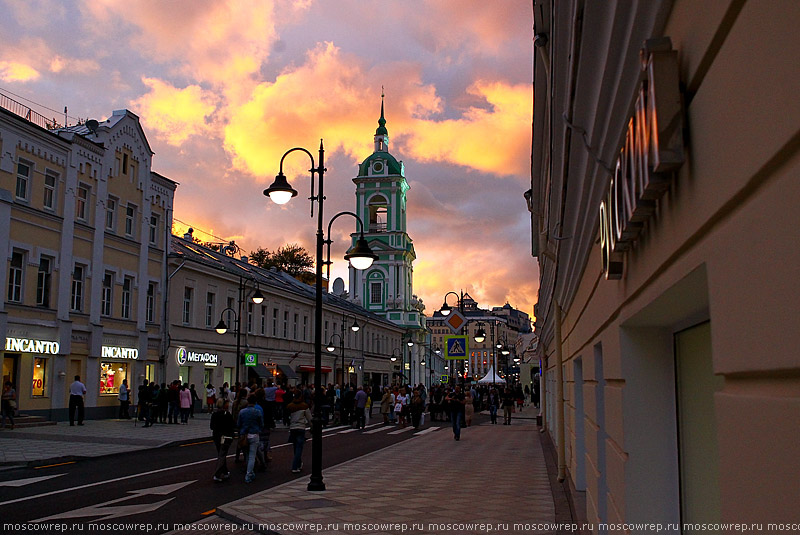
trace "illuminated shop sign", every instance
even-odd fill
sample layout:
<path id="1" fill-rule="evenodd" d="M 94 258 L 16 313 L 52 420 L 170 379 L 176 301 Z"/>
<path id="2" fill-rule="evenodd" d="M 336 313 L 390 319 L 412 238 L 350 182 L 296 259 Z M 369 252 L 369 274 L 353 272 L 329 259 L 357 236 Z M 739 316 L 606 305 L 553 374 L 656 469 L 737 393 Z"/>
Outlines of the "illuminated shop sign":
<path id="1" fill-rule="evenodd" d="M 17 338 L 7 337 L 6 339 L 5 350 L 8 351 L 58 355 L 60 347 L 58 342 L 47 341 L 23 338 Z"/>
<path id="2" fill-rule="evenodd" d="M 201 363 L 209 367 L 217 366 L 219 362 L 219 356 L 216 354 L 205 352 L 196 352 L 180 346 L 176 351 L 176 361 L 179 366 L 184 366 L 188 363 Z"/>
<path id="3" fill-rule="evenodd" d="M 647 221 L 651 219 L 656 207 L 656 202 L 670 187 L 672 175 L 684 162 L 683 125 L 677 51 L 673 50 L 669 38 L 647 40 L 641 53 L 642 65 L 642 79 L 635 103 L 633 116 L 628 120 L 624 143 L 616 161 L 607 196 L 600 204 L 600 241 L 603 269 L 607 280 L 622 278 L 624 252 L 630 249 Z"/>
<path id="4" fill-rule="evenodd" d="M 134 360 L 138 359 L 138 348 L 131 348 L 111 346 L 102 346 L 102 358 L 123 359 L 130 359 Z"/>

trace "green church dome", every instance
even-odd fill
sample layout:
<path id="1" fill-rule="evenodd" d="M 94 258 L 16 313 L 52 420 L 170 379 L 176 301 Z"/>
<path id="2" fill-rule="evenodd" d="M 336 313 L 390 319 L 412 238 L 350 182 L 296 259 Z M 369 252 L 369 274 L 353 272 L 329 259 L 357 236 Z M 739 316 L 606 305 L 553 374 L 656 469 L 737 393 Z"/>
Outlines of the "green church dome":
<path id="1" fill-rule="evenodd" d="M 373 167 L 373 162 L 378 162 L 387 166 L 389 170 L 379 169 L 375 169 L 376 174 L 384 174 L 384 172 L 389 175 L 402 175 L 403 173 L 401 164 L 389 152 L 378 151 L 367 157 L 359 166 L 358 176 L 369 176 L 369 168 Z"/>

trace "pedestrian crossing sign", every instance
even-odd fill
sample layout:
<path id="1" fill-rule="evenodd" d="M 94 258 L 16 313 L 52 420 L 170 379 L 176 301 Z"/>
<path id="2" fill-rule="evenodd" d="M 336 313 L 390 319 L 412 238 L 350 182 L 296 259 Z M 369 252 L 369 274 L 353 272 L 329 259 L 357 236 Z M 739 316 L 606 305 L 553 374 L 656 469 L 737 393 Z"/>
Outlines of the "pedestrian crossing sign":
<path id="1" fill-rule="evenodd" d="M 463 360 L 467 359 L 468 345 L 468 336 L 464 335 L 460 335 L 456 336 L 445 336 L 445 359 L 450 360 Z"/>

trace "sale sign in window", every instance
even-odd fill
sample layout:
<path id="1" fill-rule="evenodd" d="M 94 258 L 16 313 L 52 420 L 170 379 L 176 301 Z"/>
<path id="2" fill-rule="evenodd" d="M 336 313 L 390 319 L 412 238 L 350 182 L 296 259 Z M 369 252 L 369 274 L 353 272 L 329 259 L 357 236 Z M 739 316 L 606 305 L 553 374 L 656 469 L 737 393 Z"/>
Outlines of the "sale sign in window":
<path id="1" fill-rule="evenodd" d="M 45 383 L 47 359 L 43 358 L 34 358 L 34 366 L 31 392 L 32 396 L 45 396 Z"/>

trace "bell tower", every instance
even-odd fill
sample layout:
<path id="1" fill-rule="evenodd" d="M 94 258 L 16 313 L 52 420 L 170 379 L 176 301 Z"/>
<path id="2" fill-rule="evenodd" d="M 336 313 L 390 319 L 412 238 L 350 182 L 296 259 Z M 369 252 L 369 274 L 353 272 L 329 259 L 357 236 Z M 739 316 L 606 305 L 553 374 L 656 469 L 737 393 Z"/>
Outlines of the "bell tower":
<path id="1" fill-rule="evenodd" d="M 412 240 L 407 233 L 406 218 L 406 193 L 410 187 L 405 177 L 404 165 L 389 152 L 389 137 L 384 114 L 384 95 L 382 95 L 381 112 L 374 138 L 374 151 L 358 167 L 358 174 L 353 180 L 356 186 L 356 211 L 365 225 L 364 234 L 371 248 L 378 258 L 369 269 L 362 272 L 351 267 L 349 273 L 351 298 L 358 302 L 365 308 L 395 323 L 414 329 L 421 329 L 422 304 L 413 294 L 413 262 L 416 257 Z M 351 236 L 353 244 L 358 237 L 358 227 Z"/>

